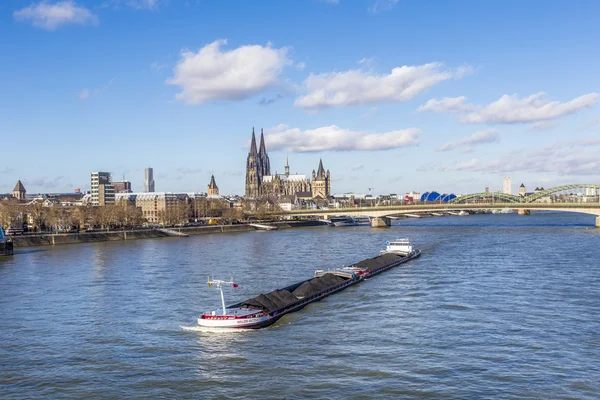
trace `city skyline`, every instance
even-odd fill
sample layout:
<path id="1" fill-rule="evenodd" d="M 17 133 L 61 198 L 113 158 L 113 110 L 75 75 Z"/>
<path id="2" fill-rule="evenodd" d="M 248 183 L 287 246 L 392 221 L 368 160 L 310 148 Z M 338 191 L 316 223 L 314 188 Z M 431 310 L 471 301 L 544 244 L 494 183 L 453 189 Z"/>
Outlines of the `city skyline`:
<path id="1" fill-rule="evenodd" d="M 513 194 L 522 182 L 528 187 L 600 182 L 600 111 L 597 104 L 600 84 L 597 74 L 600 58 L 594 52 L 600 28 L 594 23 L 600 4 L 552 2 L 549 8 L 538 2 L 519 3 L 448 2 L 432 8 L 415 1 L 309 1 L 294 3 L 271 2 L 254 4 L 205 3 L 161 1 L 60 1 L 34 2 L 22 0 L 0 4 L 0 34 L 11 39 L 0 43 L 6 61 L 0 68 L 6 87 L 0 95 L 0 137 L 25 149 L 5 153 L 0 161 L 0 193 L 10 192 L 20 178 L 29 192 L 71 192 L 77 187 L 89 191 L 89 171 L 107 171 L 131 181 L 133 192 L 142 192 L 144 168 L 151 164 L 161 191 L 204 191 L 212 174 L 218 180 L 221 193 L 244 194 L 244 168 L 252 126 L 264 129 L 273 173 L 282 173 L 288 155 L 291 172 L 314 170 L 314 160 L 321 157 L 332 172 L 331 193 L 353 192 L 402 193 L 414 190 L 465 193 L 502 189 L 503 178 L 511 175 Z M 241 72 L 240 81 L 230 74 L 228 66 Z"/>

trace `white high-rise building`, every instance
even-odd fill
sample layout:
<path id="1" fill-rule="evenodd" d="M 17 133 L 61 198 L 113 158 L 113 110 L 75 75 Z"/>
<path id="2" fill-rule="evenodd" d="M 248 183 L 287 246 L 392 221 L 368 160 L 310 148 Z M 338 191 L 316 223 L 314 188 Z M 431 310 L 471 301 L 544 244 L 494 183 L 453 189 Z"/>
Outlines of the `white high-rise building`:
<path id="1" fill-rule="evenodd" d="M 503 193 L 506 194 L 512 194 L 512 181 L 510 177 L 506 177 L 504 178 L 503 189 Z"/>
<path id="2" fill-rule="evenodd" d="M 596 188 L 592 187 L 589 187 L 585 189 L 585 192 L 586 196 L 595 196 L 597 195 L 597 191 Z"/>
<path id="3" fill-rule="evenodd" d="M 108 204 L 115 204 L 115 190 L 111 180 L 111 174 L 108 172 L 91 172 L 91 206 L 104 206 Z"/>
<path id="4" fill-rule="evenodd" d="M 155 185 L 153 177 L 153 168 L 145 168 L 144 190 L 145 193 L 155 192 Z"/>

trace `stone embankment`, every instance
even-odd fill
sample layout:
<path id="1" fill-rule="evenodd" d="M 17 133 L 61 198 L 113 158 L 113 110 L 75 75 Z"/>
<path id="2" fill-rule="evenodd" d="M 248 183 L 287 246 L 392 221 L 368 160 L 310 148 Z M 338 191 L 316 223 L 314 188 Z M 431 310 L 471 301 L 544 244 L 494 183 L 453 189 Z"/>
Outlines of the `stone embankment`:
<path id="1" fill-rule="evenodd" d="M 35 235 L 13 236 L 14 248 L 81 243 L 88 243 L 108 241 L 128 240 L 171 237 L 168 233 L 155 229 L 145 229 L 141 230 L 122 230 L 88 232 L 57 234 L 45 234 Z M 255 231 L 256 229 L 246 224 L 239 224 L 235 225 L 214 225 L 176 228 L 170 228 L 190 235 L 195 235 L 217 233 L 226 233 Z M 287 221 L 285 222 L 269 222 L 270 225 L 275 225 L 280 229 L 323 225 L 317 221 Z"/>

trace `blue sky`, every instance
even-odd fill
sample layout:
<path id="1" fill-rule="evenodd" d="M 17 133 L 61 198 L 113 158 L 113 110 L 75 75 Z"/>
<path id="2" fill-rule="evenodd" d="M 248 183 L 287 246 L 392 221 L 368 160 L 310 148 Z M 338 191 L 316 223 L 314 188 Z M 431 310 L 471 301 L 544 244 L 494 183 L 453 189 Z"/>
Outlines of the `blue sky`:
<path id="1" fill-rule="evenodd" d="M 0 3 L 0 83 L 0 135 L 1 141 L 0 192 L 9 192 L 20 177 L 29 192 L 63 192 L 89 188 L 89 172 L 102 170 L 131 181 L 135 190 L 142 190 L 144 166 L 154 167 L 157 191 L 204 191 L 213 173 L 222 193 L 243 193 L 246 152 L 252 128 L 264 128 L 273 171 L 281 172 L 288 153 L 292 172 L 311 174 L 321 158 L 332 175 L 332 192 L 354 192 L 395 193 L 432 190 L 460 193 L 502 188 L 503 176 L 512 176 L 514 191 L 522 181 L 529 187 L 600 182 L 600 106 L 599 1 L 481 1 L 351 0 L 262 1 L 258 2 L 186 0 L 28 1 L 14 0 Z"/>

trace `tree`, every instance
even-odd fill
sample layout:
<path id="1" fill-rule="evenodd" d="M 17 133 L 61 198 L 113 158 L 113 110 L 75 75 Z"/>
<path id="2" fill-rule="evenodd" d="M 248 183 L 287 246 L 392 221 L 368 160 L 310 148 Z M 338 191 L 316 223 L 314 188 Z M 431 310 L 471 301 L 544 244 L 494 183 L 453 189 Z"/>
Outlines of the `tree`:
<path id="1" fill-rule="evenodd" d="M 20 217 L 22 217 L 22 213 L 17 204 L 10 200 L 0 202 L 0 225 L 7 228 L 13 225 L 16 225 Z"/>
<path id="2" fill-rule="evenodd" d="M 42 202 L 35 201 L 27 207 L 27 211 L 34 230 L 40 231 L 45 227 L 46 219 L 49 213 L 48 208 L 44 206 Z"/>

